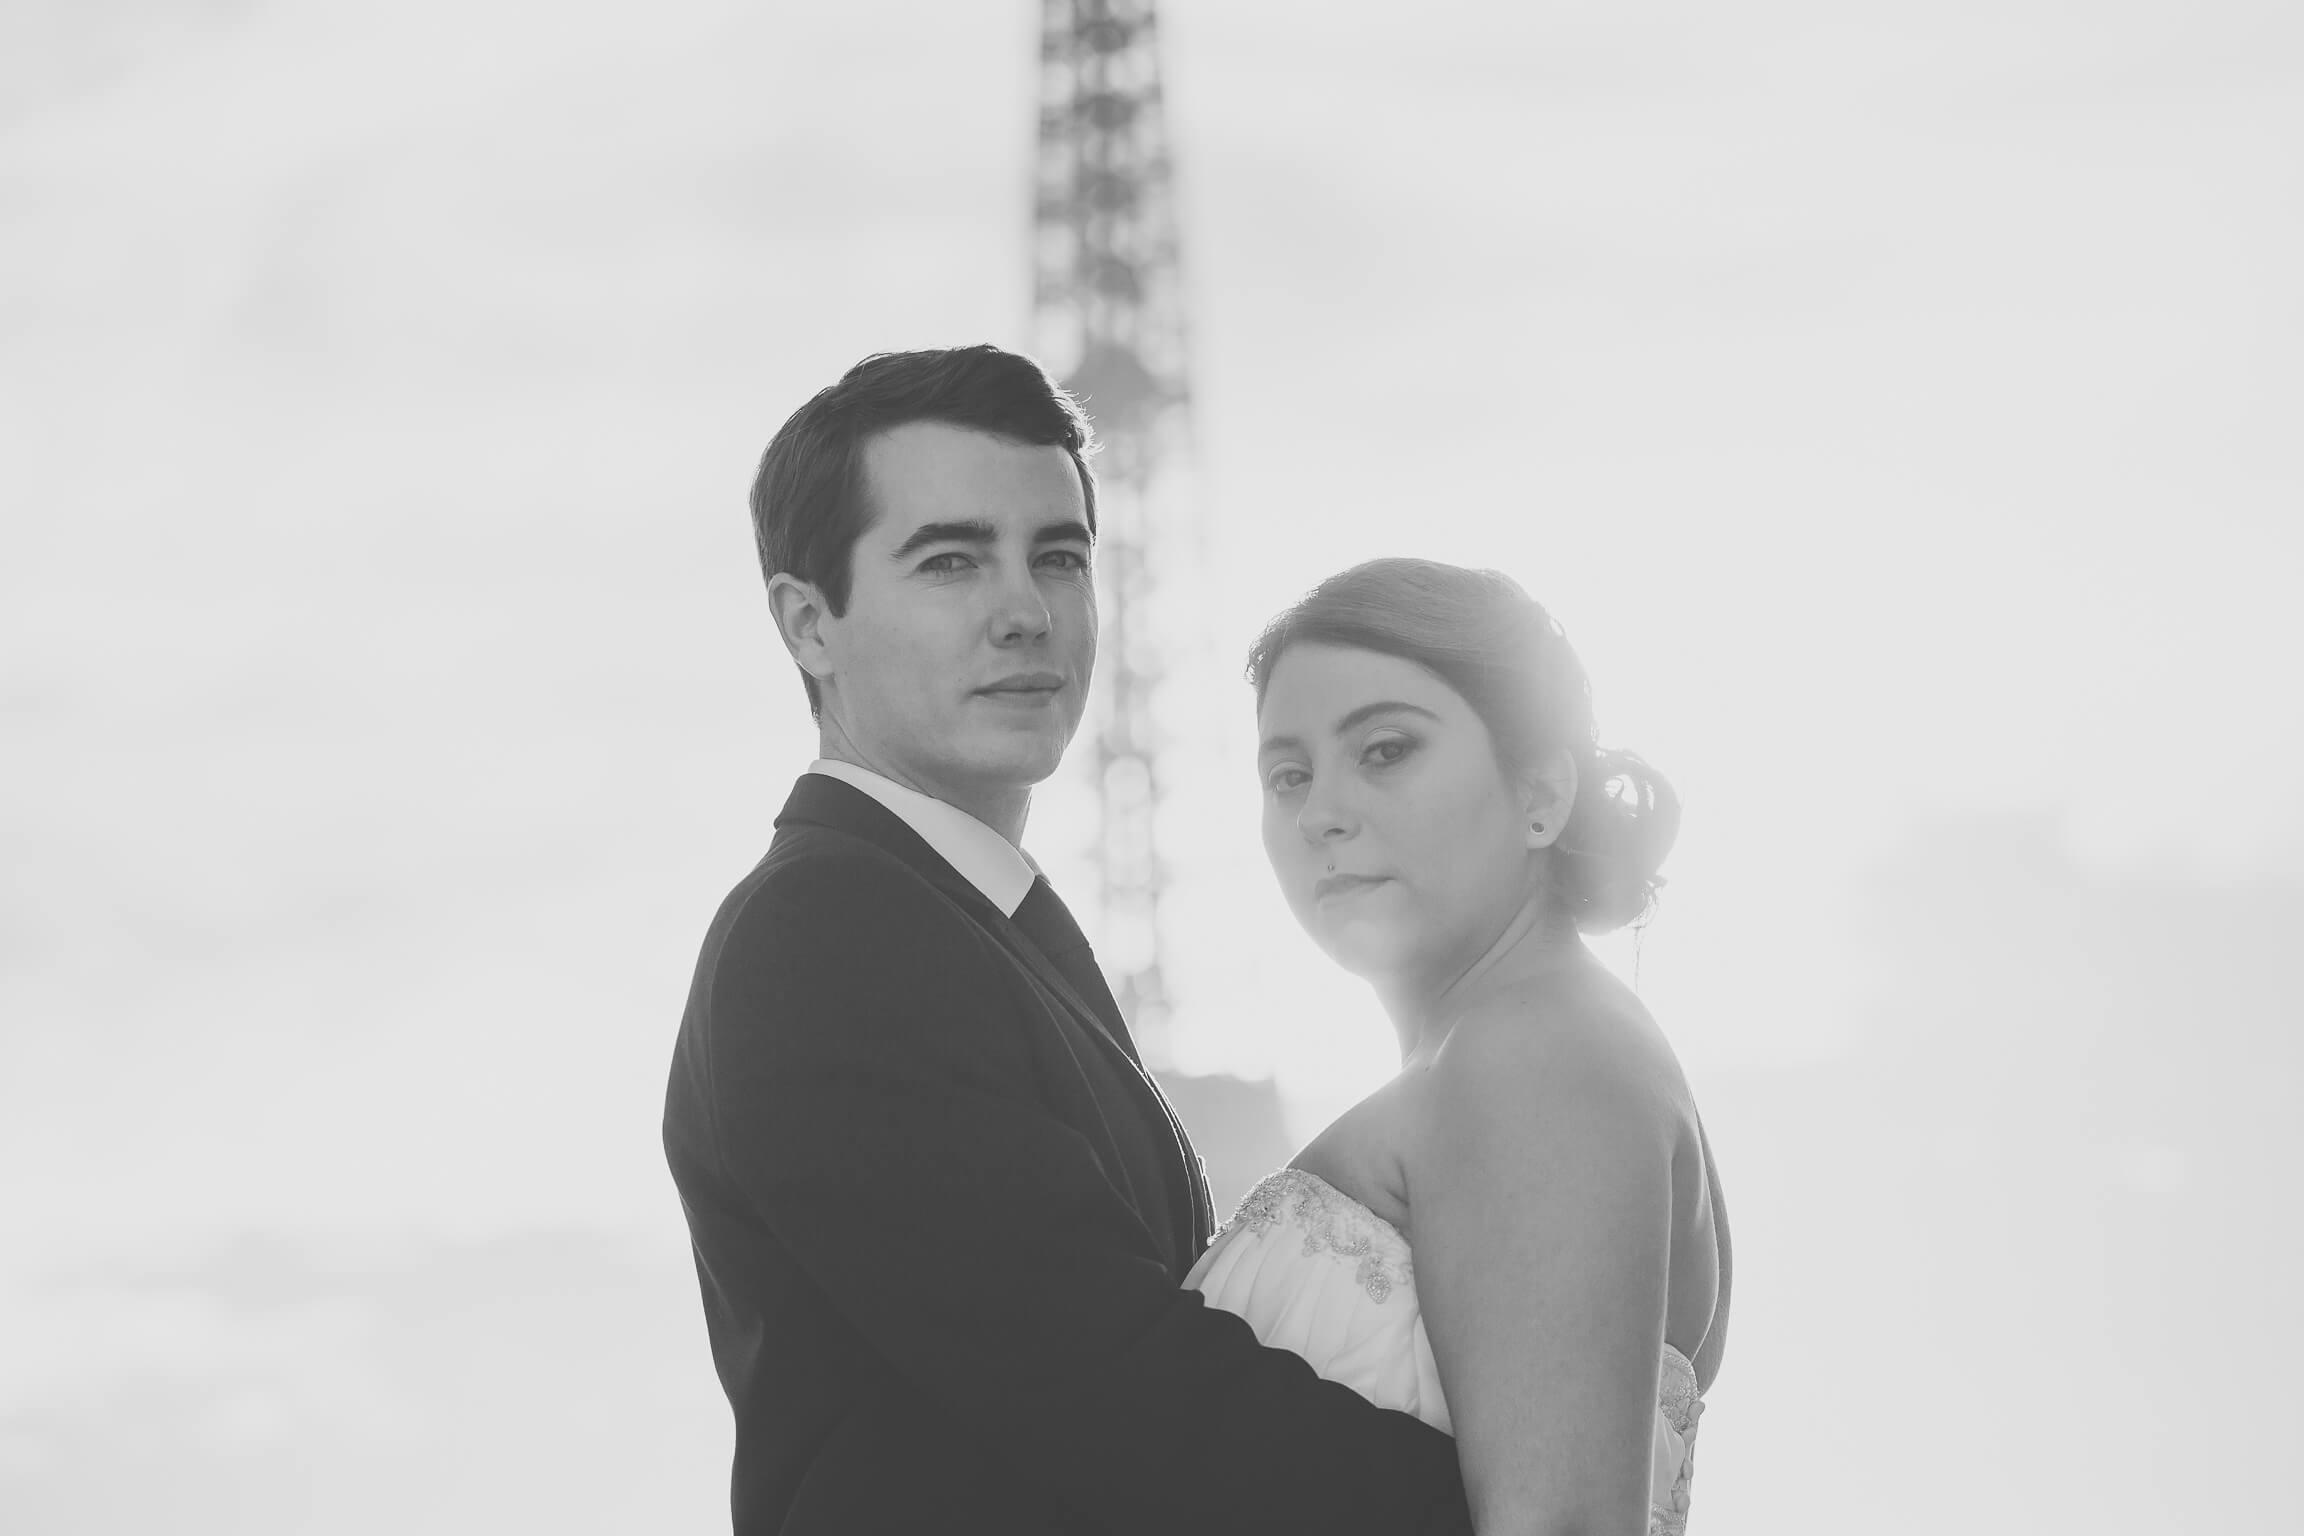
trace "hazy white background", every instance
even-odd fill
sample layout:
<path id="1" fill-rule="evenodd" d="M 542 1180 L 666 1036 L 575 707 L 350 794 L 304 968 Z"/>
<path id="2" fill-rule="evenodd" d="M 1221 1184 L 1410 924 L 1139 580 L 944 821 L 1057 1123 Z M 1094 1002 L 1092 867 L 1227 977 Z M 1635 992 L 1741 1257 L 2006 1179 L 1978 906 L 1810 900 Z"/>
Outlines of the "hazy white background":
<path id="1" fill-rule="evenodd" d="M 1697 1527 L 1730 1533 L 2275 1529 L 2293 1521 L 2301 1262 L 2293 1222 L 2304 842 L 2297 585 L 2304 504 L 2304 13 L 2285 3 L 1426 4 L 1198 0 L 1164 8 L 1194 312 L 1207 535 L 1175 696 L 1191 725 L 1173 827 L 1182 1064 L 1278 1078 L 1301 1133 L 1383 1078 L 1388 1032 L 1292 928 L 1261 867 L 1239 654 L 1264 617 L 1334 568 L 1392 551 L 1507 567 L 1561 615 L 1593 673 L 1604 731 L 1676 779 L 1688 821 L 1638 975 L 1690 1069 L 1727 1179 L 1740 1253 L 1736 1332 L 1706 1427 Z M 755 856 L 810 739 L 753 570 L 742 500 L 753 459 L 788 410 L 866 351 L 1021 336 L 1035 6 L 1013 3 L 0 0 L 0 1526 L 33 1534 L 722 1530 L 728 1433 L 657 1131 L 663 1070 L 702 925 Z M 1068 889 L 1087 891 L 1081 793 L 1057 788 L 1031 839 Z"/>

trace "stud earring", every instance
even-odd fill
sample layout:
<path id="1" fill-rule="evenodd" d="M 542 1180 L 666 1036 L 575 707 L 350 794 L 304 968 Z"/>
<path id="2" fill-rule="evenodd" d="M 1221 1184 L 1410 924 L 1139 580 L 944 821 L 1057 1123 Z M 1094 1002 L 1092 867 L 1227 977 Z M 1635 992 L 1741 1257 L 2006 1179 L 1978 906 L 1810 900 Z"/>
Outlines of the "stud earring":
<path id="1" fill-rule="evenodd" d="M 1533 821 L 1530 823 L 1531 831 L 1540 835 L 1544 830 L 1544 825 L 1542 821 Z"/>

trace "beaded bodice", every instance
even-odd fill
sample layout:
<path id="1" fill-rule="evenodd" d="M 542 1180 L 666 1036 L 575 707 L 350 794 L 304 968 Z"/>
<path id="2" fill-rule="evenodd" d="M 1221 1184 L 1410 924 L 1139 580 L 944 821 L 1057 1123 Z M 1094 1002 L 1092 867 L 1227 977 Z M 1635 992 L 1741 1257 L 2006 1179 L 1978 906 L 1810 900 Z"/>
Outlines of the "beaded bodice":
<path id="1" fill-rule="evenodd" d="M 1413 1258 L 1406 1235 L 1360 1202 L 1305 1170 L 1289 1167 L 1264 1178 L 1246 1197 L 1186 1278 L 1209 1302 L 1244 1317 L 1263 1344 L 1301 1354 L 1323 1378 L 1349 1386 L 1380 1406 L 1411 1413 L 1447 1433 L 1452 1424 L 1415 1292 Z M 1703 1406 L 1692 1364 L 1669 1344 L 1664 1349 L 1651 1468 L 1651 1536 L 1680 1536 L 1686 1529 L 1693 1441 Z"/>

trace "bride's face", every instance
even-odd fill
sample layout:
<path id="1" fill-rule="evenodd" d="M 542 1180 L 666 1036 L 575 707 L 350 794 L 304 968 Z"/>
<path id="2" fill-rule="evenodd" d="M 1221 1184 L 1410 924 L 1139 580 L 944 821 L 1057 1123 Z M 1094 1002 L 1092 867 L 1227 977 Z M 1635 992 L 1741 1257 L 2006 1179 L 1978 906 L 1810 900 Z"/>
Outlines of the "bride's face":
<path id="1" fill-rule="evenodd" d="M 1497 761 L 1490 731 L 1465 699 L 1434 673 L 1402 658 L 1354 648 L 1300 642 L 1284 652 L 1269 676 L 1259 718 L 1264 842 L 1273 867 L 1295 915 L 1322 948 L 1347 969 L 1373 980 L 1445 979 L 1467 967 L 1495 941 L 1528 897 L 1530 870 L 1522 797 Z"/>

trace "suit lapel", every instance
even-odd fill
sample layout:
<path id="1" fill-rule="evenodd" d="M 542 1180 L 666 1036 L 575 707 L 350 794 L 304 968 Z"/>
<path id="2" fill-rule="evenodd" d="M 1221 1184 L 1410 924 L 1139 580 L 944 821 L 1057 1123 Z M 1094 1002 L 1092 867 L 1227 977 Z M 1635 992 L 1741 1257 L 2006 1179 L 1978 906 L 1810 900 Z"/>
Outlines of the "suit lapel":
<path id="1" fill-rule="evenodd" d="M 1189 1266 L 1212 1235 L 1213 1214 L 1204 1171 L 1178 1116 L 1138 1057 L 1131 1036 L 1088 945 L 1067 951 L 1074 963 L 1060 969 L 1028 932 L 1012 921 L 1002 920 L 998 933 L 1007 948 L 1053 992 L 1087 1020 L 1090 1033 L 1098 1038 L 1132 1081 L 1148 1107 L 1172 1132 L 1176 1162 L 1184 1181 L 1177 1213 L 1185 1225 L 1178 1237 L 1183 1268 Z M 1089 982 L 1111 1021 L 1108 1028 L 1100 1011 L 1092 1005 L 1083 981 Z"/>
<path id="2" fill-rule="evenodd" d="M 1084 933 L 1044 877 L 1039 877 L 1017 910 L 1012 924 L 1070 980 L 1078 993 L 1095 1003 L 1110 1027 L 1110 1033 L 1143 1077 L 1146 1089 L 1156 1098 L 1172 1132 L 1185 1171 L 1191 1216 L 1185 1251 L 1197 1255 L 1212 1233 L 1213 1217 L 1204 1170 L 1174 1109 L 1143 1068 L 1131 1035 Z"/>
<path id="3" fill-rule="evenodd" d="M 1200 1171 L 1180 1121 L 1143 1067 L 1119 1009 L 1083 935 L 1061 967 L 1023 927 L 1004 914 L 897 815 L 855 787 L 821 774 L 802 774 L 775 825 L 796 821 L 812 822 L 862 838 L 895 855 L 962 907 L 1074 1014 L 1144 1100 L 1146 1110 L 1172 1130 L 1193 1232 L 1185 1250 L 1185 1264 L 1196 1256 L 1207 1199 Z M 1073 935 L 1080 932 L 1066 913 L 1065 922 Z"/>
<path id="4" fill-rule="evenodd" d="M 1023 936 L 1060 971 L 1139 1069 L 1142 1061 L 1124 1018 L 1095 959 L 1087 937 L 1044 877 L 1038 877 L 1010 920 Z"/>
<path id="5" fill-rule="evenodd" d="M 1123 1024 L 1114 1032 L 1119 1021 L 1116 1006 L 1112 1007 L 1112 1023 L 1108 1023 L 1090 996 L 1076 982 L 1071 970 L 1059 966 L 1032 941 L 1031 936 L 1009 919 L 995 916 L 992 926 L 1005 947 L 1076 1014 L 1110 1054 L 1117 1056 L 1132 1076 L 1142 1079 L 1144 1075 Z M 1109 990 L 1099 988 L 1108 1000 Z"/>
<path id="6" fill-rule="evenodd" d="M 1139 1058 L 1118 1008 L 1080 932 L 1066 913 L 1064 919 L 1079 946 L 1077 955 L 1053 955 L 1016 921 L 1002 912 L 895 813 L 852 786 L 824 775 L 803 773 L 775 824 L 805 820 L 861 837 L 898 856 L 1002 939 L 1003 944 L 1112 1048 L 1124 1056 L 1135 1073 L 1142 1074 Z"/>

